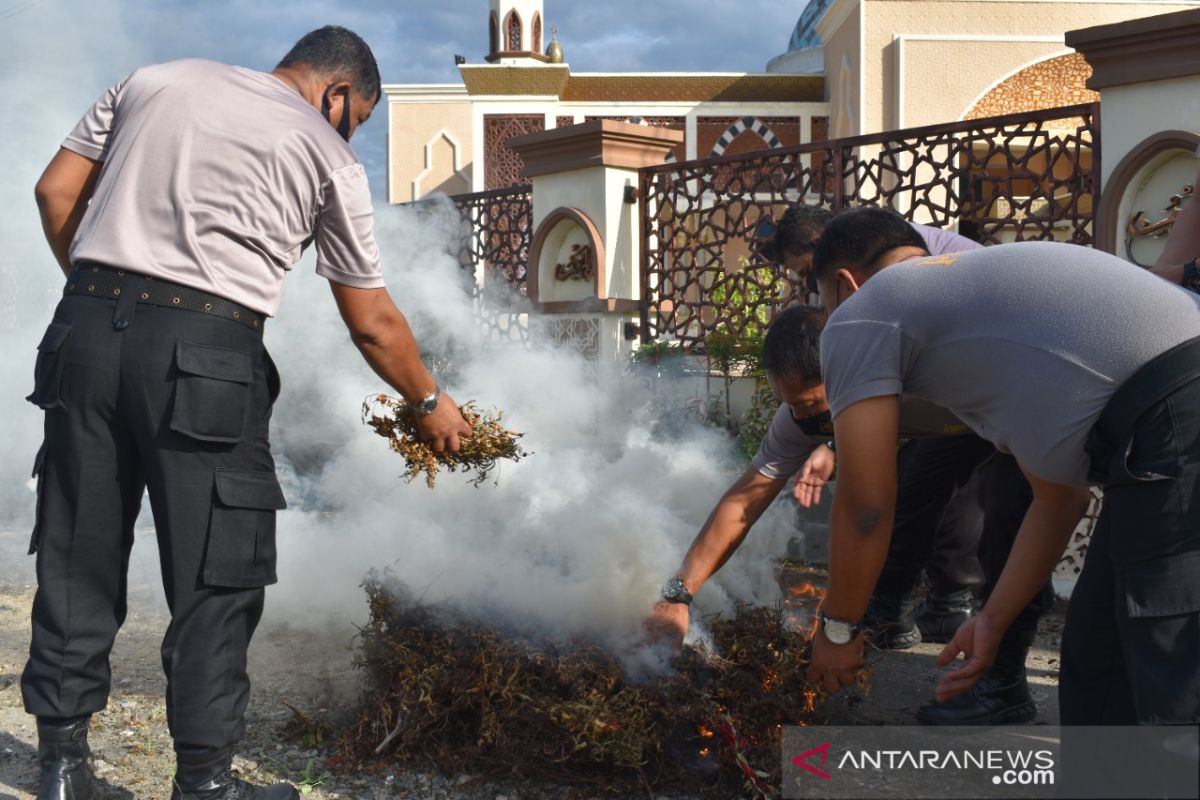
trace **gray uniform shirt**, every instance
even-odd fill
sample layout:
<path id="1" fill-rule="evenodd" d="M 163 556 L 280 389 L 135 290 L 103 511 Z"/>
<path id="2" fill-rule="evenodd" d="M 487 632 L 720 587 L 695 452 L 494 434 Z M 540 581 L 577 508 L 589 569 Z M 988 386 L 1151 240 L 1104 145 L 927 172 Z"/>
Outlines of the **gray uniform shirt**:
<path id="1" fill-rule="evenodd" d="M 318 273 L 335 282 L 361 288 L 383 287 L 367 175 L 353 152 L 321 114 L 274 75 L 202 60 L 184 60 L 140 68 L 103 95 L 62 144 L 64 148 L 103 163 L 93 196 L 69 251 L 72 261 L 90 260 L 159 277 L 217 294 L 269 315 L 277 311 L 282 280 L 310 241 L 315 240 Z"/>
<path id="2" fill-rule="evenodd" d="M 761 475 L 774 480 L 786 479 L 800 469 L 816 447 L 832 439 L 832 432 L 822 436 L 811 436 L 803 432 L 794 421 L 789 407 L 784 403 L 777 411 L 752 461 L 752 465 Z M 951 435 L 966 433 L 968 429 L 949 412 L 936 406 L 906 397 L 902 402 L 901 433 L 914 436 Z M 921 234 L 930 253 L 937 255 L 975 249 L 982 246 L 951 231 L 913 223 L 912 227 Z"/>
<path id="3" fill-rule="evenodd" d="M 888 267 L 871 278 L 831 316 L 822 338 L 822 369 L 833 416 L 862 399 L 890 395 L 913 396 L 946 408 L 976 432 L 1044 480 L 1082 486 L 1087 484 L 1086 438 L 1114 391 L 1145 363 L 1179 343 L 1200 336 L 1200 298 L 1112 255 L 1075 245 L 1033 242 L 998 246 L 947 256 L 921 258 Z"/>

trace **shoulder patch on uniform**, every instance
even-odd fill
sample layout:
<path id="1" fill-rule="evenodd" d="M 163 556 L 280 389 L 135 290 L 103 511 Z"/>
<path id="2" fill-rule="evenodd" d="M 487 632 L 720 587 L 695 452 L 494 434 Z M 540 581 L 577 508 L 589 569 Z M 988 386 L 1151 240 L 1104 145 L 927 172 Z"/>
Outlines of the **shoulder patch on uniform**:
<path id="1" fill-rule="evenodd" d="M 939 266 L 937 265 L 947 266 L 954 265 L 958 259 L 958 255 L 944 255 L 925 259 L 917 262 L 916 266 Z"/>

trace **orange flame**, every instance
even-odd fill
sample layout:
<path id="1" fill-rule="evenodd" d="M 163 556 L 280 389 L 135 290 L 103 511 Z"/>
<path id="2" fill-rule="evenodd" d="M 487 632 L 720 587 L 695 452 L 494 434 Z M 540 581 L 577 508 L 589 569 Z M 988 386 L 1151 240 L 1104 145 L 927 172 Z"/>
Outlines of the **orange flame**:
<path id="1" fill-rule="evenodd" d="M 700 735 L 704 738 L 711 738 L 714 736 L 714 732 L 706 726 L 701 723 L 698 727 L 698 731 Z"/>
<path id="2" fill-rule="evenodd" d="M 788 593 L 797 597 L 810 596 L 824 599 L 826 593 L 826 589 L 807 582 L 802 582 L 788 588 Z"/>
<path id="3" fill-rule="evenodd" d="M 804 693 L 806 703 L 805 710 L 806 713 L 813 713 L 815 710 L 815 704 L 816 692 L 812 690 L 806 690 Z"/>

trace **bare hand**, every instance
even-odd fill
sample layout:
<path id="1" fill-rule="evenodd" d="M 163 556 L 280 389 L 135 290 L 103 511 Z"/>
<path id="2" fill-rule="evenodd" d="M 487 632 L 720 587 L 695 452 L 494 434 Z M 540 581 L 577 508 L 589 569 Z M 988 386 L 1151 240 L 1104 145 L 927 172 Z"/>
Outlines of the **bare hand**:
<path id="1" fill-rule="evenodd" d="M 836 462 L 836 458 L 832 450 L 824 444 L 815 448 L 797 475 L 797 479 L 793 491 L 796 500 L 805 508 L 810 508 L 820 503 L 821 491 L 832 476 Z"/>
<path id="2" fill-rule="evenodd" d="M 951 664 L 961 652 L 966 661 L 960 668 L 944 674 L 935 690 L 935 697 L 938 702 L 944 702 L 970 689 L 989 669 L 995 658 L 1004 630 L 995 628 L 983 614 L 973 616 L 959 628 L 955 635 L 938 656 L 937 663 L 943 667 Z"/>
<path id="3" fill-rule="evenodd" d="M 651 643 L 666 642 L 675 654 L 681 653 L 684 638 L 687 632 L 689 623 L 689 606 L 682 603 L 659 602 L 655 605 L 651 615 L 643 622 L 647 637 Z"/>
<path id="4" fill-rule="evenodd" d="M 823 632 L 818 631 L 814 637 L 811 660 L 807 673 L 808 680 L 813 684 L 831 694 L 857 683 L 857 673 L 863 666 L 863 637 L 861 633 L 847 644 L 839 645 L 830 642 Z"/>
<path id="5" fill-rule="evenodd" d="M 420 439 L 429 444 L 434 451 L 439 453 L 448 450 L 456 453 L 460 448 L 460 438 L 470 437 L 472 430 L 460 413 L 458 406 L 448 394 L 443 393 L 434 411 L 427 415 L 417 418 L 416 425 Z"/>

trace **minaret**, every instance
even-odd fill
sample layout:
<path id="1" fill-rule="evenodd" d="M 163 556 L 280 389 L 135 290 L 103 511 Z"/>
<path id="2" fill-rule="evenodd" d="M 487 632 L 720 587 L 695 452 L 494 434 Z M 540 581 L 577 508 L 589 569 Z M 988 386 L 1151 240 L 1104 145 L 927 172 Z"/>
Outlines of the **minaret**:
<path id="1" fill-rule="evenodd" d="M 490 63 L 513 65 L 530 65 L 546 62 L 544 32 L 546 28 L 542 13 L 543 3 L 539 0 L 489 0 L 489 52 L 485 59 Z"/>

